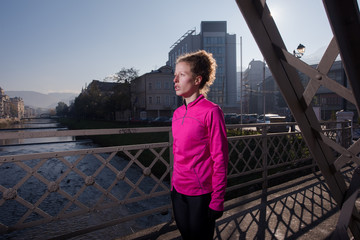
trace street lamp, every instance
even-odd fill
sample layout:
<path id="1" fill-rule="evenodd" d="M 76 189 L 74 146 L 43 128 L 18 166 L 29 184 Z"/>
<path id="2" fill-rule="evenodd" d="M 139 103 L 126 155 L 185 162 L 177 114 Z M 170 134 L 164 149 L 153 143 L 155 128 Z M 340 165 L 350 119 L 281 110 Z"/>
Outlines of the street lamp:
<path id="1" fill-rule="evenodd" d="M 305 51 L 305 46 L 300 43 L 297 48 L 295 52 L 295 50 L 293 51 L 293 55 L 298 58 L 300 58 L 304 55 Z"/>

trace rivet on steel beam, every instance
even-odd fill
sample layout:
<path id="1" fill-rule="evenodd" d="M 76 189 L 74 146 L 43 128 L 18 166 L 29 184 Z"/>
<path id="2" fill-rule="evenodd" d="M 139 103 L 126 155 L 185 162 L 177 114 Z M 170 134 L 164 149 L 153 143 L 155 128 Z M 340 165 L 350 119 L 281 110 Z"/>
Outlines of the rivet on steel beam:
<path id="1" fill-rule="evenodd" d="M 17 190 L 12 188 L 7 189 L 4 193 L 3 196 L 3 198 L 6 200 L 11 200 L 16 198 L 17 194 Z"/>
<path id="2" fill-rule="evenodd" d="M 151 174 L 151 168 L 146 168 L 143 170 L 143 174 L 146 176 L 150 176 Z"/>
<path id="3" fill-rule="evenodd" d="M 85 180 L 85 184 L 88 186 L 93 185 L 95 182 L 95 178 L 92 176 L 87 176 Z"/>
<path id="4" fill-rule="evenodd" d="M 322 75 L 320 74 L 316 74 L 315 78 L 318 80 L 322 80 Z"/>
<path id="5" fill-rule="evenodd" d="M 48 186 L 48 191 L 51 192 L 55 192 L 59 189 L 59 185 L 55 182 L 50 182 Z"/>
<path id="6" fill-rule="evenodd" d="M 118 172 L 120 173 L 116 175 L 118 176 L 116 176 L 118 180 L 123 180 L 124 179 L 126 174 L 124 173 L 126 172 L 120 171 L 122 172 Z"/>

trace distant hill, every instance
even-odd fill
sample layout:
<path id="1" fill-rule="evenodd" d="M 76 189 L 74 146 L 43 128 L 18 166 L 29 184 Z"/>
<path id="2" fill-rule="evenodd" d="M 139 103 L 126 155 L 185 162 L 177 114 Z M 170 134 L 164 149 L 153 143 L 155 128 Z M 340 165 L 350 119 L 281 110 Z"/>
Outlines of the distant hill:
<path id="1" fill-rule="evenodd" d="M 45 94 L 33 91 L 5 91 L 5 94 L 12 98 L 15 97 L 19 97 L 23 99 L 24 100 L 24 104 L 25 106 L 29 106 L 35 108 L 54 108 L 57 106 L 58 102 L 64 102 L 68 105 L 69 105 L 71 100 L 76 99 L 74 98 L 78 96 L 78 94 L 70 93 L 53 93 Z"/>

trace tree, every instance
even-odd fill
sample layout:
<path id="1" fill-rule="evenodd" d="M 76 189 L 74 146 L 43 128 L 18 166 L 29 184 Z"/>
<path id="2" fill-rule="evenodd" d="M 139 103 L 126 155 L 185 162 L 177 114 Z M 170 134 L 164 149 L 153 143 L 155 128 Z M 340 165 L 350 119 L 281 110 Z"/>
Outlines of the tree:
<path id="1" fill-rule="evenodd" d="M 114 75 L 116 75 L 115 78 L 118 83 L 129 83 L 134 79 L 138 77 L 138 70 L 137 70 L 133 68 L 125 69 L 127 68 L 122 68 L 119 72 Z"/>
<path id="2" fill-rule="evenodd" d="M 131 108 L 131 81 L 138 77 L 138 71 L 133 68 L 127 69 L 123 68 L 117 73 L 109 76 L 104 79 L 104 82 L 109 81 L 115 81 L 113 89 L 102 88 L 103 84 L 99 83 L 99 81 L 95 81 L 91 84 L 76 97 L 70 108 L 70 115 L 77 118 L 92 119 L 114 119 L 116 111 L 124 111 Z"/>
<path id="3" fill-rule="evenodd" d="M 10 116 L 13 117 L 18 117 L 18 109 L 17 104 L 11 102 L 10 105 Z"/>
<path id="4" fill-rule="evenodd" d="M 58 102 L 58 105 L 56 107 L 56 115 L 59 116 L 66 116 L 69 112 L 69 107 L 63 102 Z"/>

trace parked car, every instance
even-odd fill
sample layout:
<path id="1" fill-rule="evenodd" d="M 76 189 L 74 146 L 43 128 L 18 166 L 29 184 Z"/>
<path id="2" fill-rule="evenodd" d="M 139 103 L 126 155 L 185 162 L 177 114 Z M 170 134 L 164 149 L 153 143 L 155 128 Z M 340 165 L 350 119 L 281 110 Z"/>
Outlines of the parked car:
<path id="1" fill-rule="evenodd" d="M 243 116 L 242 123 L 257 123 L 257 121 L 258 115 L 256 114 L 244 114 Z"/>
<path id="2" fill-rule="evenodd" d="M 248 114 L 248 119 L 249 123 L 256 123 L 257 122 L 258 114 Z"/>
<path id="3" fill-rule="evenodd" d="M 225 122 L 226 124 L 230 124 L 234 123 L 234 120 L 232 119 L 236 118 L 236 115 L 238 114 L 234 113 L 226 113 L 224 114 Z"/>
<path id="4" fill-rule="evenodd" d="M 257 120 L 257 123 L 270 123 L 270 118 L 281 117 L 280 115 L 276 114 L 265 114 L 265 116 L 264 118 L 264 114 L 263 114 L 259 116 Z"/>
<path id="5" fill-rule="evenodd" d="M 170 117 L 165 116 L 161 116 L 159 117 L 158 117 L 152 120 L 150 123 L 156 125 L 167 125 L 171 124 Z"/>
<path id="6" fill-rule="evenodd" d="M 265 114 L 265 117 L 263 114 L 258 117 L 257 123 L 263 123 L 268 124 L 273 123 L 286 122 L 286 118 L 285 116 L 281 116 L 277 114 Z M 268 132 L 288 132 L 289 128 L 289 126 L 285 125 L 278 125 L 276 126 L 267 126 Z M 259 126 L 258 125 L 257 129 L 259 132 L 262 128 L 263 127 Z"/>

